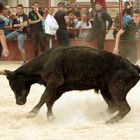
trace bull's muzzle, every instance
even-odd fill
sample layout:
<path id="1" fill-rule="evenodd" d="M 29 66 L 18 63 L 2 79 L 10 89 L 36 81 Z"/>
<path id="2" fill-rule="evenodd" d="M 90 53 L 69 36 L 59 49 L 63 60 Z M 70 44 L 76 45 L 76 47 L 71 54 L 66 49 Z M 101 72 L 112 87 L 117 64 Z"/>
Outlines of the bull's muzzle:
<path id="1" fill-rule="evenodd" d="M 24 105 L 26 103 L 26 99 L 22 98 L 18 98 L 17 100 L 16 98 L 16 104 L 20 105 Z"/>

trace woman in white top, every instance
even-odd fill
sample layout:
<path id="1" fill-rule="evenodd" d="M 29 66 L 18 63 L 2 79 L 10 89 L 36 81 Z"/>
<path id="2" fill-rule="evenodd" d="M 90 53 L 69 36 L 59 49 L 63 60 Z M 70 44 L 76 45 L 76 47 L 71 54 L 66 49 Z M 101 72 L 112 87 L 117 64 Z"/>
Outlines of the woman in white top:
<path id="1" fill-rule="evenodd" d="M 45 32 L 47 41 L 49 41 L 49 48 L 52 48 L 52 39 L 54 39 L 56 34 L 56 30 L 57 31 L 59 26 L 53 15 L 54 11 L 54 9 L 53 8 L 49 8 L 48 13 L 47 15 L 46 13 L 45 22 L 44 20 L 45 24 L 44 22 L 45 26 L 44 24 L 45 28 Z"/>
<path id="2" fill-rule="evenodd" d="M 77 28 L 81 29 L 79 31 L 79 38 L 84 39 L 86 39 L 88 34 L 90 28 L 91 29 L 92 28 L 92 24 L 91 23 L 88 19 L 87 15 L 86 14 L 82 14 L 81 21 L 80 21 L 77 23 L 76 28 Z"/>

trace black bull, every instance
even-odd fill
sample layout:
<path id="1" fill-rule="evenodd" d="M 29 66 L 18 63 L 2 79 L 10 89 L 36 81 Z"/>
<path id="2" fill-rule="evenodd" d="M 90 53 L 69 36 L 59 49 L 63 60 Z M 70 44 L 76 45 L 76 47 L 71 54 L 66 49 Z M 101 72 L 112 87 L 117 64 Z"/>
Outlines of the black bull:
<path id="1" fill-rule="evenodd" d="M 49 119 L 53 117 L 52 107 L 54 103 L 64 92 L 74 90 L 85 90 L 94 89 L 100 92 L 108 106 L 108 111 L 112 113 L 118 110 L 118 114 L 109 120 L 108 119 L 107 123 L 111 123 L 116 122 L 122 118 L 130 111 L 130 107 L 127 102 L 126 97 L 127 94 L 132 87 L 136 85 L 140 78 L 139 76 L 140 70 L 139 66 L 134 65 L 125 59 L 121 57 L 105 51 L 100 51 L 92 48 L 79 46 L 81 47 L 59 48 L 49 50 L 40 56 L 20 67 L 14 71 L 10 71 L 6 70 L 0 73 L 6 75 L 9 82 L 11 88 L 15 94 L 16 102 L 18 105 L 22 105 L 26 103 L 26 98 L 29 93 L 31 85 L 35 83 L 43 84 L 46 88 L 38 104 L 34 107 L 30 113 L 30 117 L 34 117 L 39 111 L 43 104 L 46 103 L 48 109 L 47 116 Z"/>

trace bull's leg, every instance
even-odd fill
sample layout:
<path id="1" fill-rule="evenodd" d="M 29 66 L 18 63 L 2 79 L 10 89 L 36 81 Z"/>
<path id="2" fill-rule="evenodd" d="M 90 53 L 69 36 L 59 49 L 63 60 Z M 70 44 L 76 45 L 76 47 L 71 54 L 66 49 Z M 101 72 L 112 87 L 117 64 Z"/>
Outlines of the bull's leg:
<path id="1" fill-rule="evenodd" d="M 46 89 L 41 97 L 40 101 L 38 103 L 29 113 L 27 117 L 30 118 L 31 118 L 35 117 L 38 113 L 40 109 L 46 101 L 47 90 Z"/>
<path id="2" fill-rule="evenodd" d="M 121 119 L 130 112 L 131 109 L 127 102 L 126 97 L 127 94 L 132 87 L 138 82 L 139 78 L 139 76 L 134 73 L 132 73 L 134 72 L 126 69 L 122 70 L 124 69 L 120 69 L 117 71 L 115 71 L 113 75 L 112 75 L 108 84 L 110 93 L 111 93 L 112 97 L 114 100 L 119 112 L 118 113 L 117 115 L 106 122 L 107 123 L 113 123 L 119 121 Z"/>
<path id="3" fill-rule="evenodd" d="M 40 100 L 38 104 L 33 108 L 31 112 L 30 111 L 31 117 L 33 117 L 31 116 L 35 117 L 44 103 L 46 103 L 48 108 L 48 113 L 47 113 L 48 115 L 46 116 L 53 116 L 52 109 L 52 108 L 54 101 L 58 99 L 61 95 L 59 97 L 59 94 L 55 94 L 59 91 L 57 91 L 58 87 L 62 85 L 64 81 L 63 76 L 59 73 L 60 74 L 55 73 L 51 75 L 50 75 L 49 79 L 47 83 L 47 87 Z"/>
<path id="4" fill-rule="evenodd" d="M 55 94 L 51 96 L 53 97 L 48 98 L 46 102 L 47 107 L 48 109 L 47 113 L 47 117 L 49 121 L 52 121 L 54 117 L 52 110 L 53 105 L 56 100 L 61 96 L 63 92 L 59 92 L 59 91 Z"/>
<path id="5" fill-rule="evenodd" d="M 126 96 L 128 92 L 131 88 L 131 86 L 127 85 L 125 85 L 127 84 L 119 80 L 111 83 L 114 85 L 109 84 L 111 85 L 110 86 L 109 90 L 112 96 L 112 97 L 114 100 L 119 112 L 118 113 L 118 114 L 106 122 L 107 123 L 114 123 L 118 121 L 124 117 L 130 110 L 130 107 L 127 102 L 126 97 Z"/>
<path id="6" fill-rule="evenodd" d="M 105 87 L 104 85 L 104 87 L 100 89 L 101 93 L 101 94 L 103 97 L 108 106 L 107 112 L 109 113 L 113 113 L 117 111 L 117 107 L 113 98 L 112 97 L 112 96 L 109 91 L 108 88 L 107 84 Z"/>
<path id="7" fill-rule="evenodd" d="M 127 99 L 122 99 L 124 100 L 116 100 L 116 103 L 118 107 L 119 111 L 119 113 L 114 117 L 107 121 L 106 123 L 114 123 L 118 121 L 124 117 L 124 116 L 128 114 L 131 109 L 126 100 Z"/>

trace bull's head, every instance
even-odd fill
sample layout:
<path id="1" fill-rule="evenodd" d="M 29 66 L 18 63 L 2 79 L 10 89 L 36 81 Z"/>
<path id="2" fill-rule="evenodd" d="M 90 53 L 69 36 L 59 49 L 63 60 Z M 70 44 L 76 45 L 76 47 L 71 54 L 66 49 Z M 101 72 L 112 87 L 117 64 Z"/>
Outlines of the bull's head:
<path id="1" fill-rule="evenodd" d="M 26 83 L 26 80 L 24 76 L 19 74 L 19 75 L 14 73 L 14 72 L 7 70 L 3 71 L 1 71 L 0 74 L 6 75 L 7 79 L 9 80 L 9 84 L 15 95 L 16 101 L 17 104 L 20 105 L 24 105 L 26 102 L 26 97 L 28 96 L 30 89 L 30 83 L 29 85 L 27 81 Z"/>

